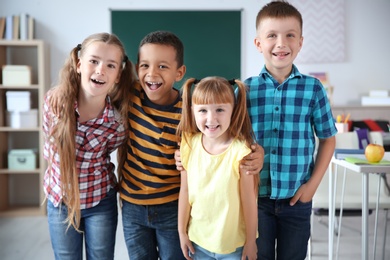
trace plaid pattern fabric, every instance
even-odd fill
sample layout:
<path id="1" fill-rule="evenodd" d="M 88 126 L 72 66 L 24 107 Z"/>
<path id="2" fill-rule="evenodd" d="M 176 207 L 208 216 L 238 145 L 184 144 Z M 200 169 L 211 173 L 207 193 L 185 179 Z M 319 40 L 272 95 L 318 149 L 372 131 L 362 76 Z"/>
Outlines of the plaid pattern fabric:
<path id="1" fill-rule="evenodd" d="M 77 122 L 77 130 L 75 138 L 76 142 L 76 163 L 79 174 L 80 204 L 81 209 L 91 208 L 95 206 L 104 198 L 111 187 L 116 187 L 117 183 L 114 164 L 110 160 L 110 153 L 114 151 L 126 138 L 126 131 L 119 113 L 112 107 L 109 97 L 106 98 L 106 106 L 102 115 L 98 118 L 81 123 Z M 56 206 L 60 204 L 64 194 L 62 194 L 61 187 L 60 158 L 58 154 L 53 152 L 53 143 L 46 137 L 44 147 L 44 158 L 52 163 L 52 169 L 48 168 L 45 173 L 44 180 L 44 190 L 48 199 Z M 49 96 L 45 97 L 43 120 L 43 129 L 45 136 L 48 137 L 51 130 L 50 118 L 54 118 L 54 123 L 58 121 L 49 107 Z M 74 110 L 78 116 L 77 103 Z M 53 158 L 49 157 L 53 154 Z"/>
<path id="2" fill-rule="evenodd" d="M 259 76 L 248 78 L 245 82 L 249 88 L 247 98 L 248 110 L 257 141 L 265 150 L 264 166 L 260 174 L 260 184 L 259 195 L 263 197 L 267 196 L 273 199 L 283 199 L 292 197 L 298 188 L 310 178 L 314 166 L 315 134 L 320 138 L 329 138 L 337 133 L 326 92 L 318 79 L 301 74 L 294 65 L 291 75 L 280 85 L 267 71 L 265 66 Z"/>

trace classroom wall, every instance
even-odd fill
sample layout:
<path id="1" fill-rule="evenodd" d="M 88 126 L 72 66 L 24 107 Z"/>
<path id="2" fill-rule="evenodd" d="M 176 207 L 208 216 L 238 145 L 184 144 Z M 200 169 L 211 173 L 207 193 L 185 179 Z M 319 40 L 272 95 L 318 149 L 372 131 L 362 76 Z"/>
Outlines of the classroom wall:
<path id="1" fill-rule="evenodd" d="M 36 18 L 36 38 L 45 40 L 49 44 L 50 50 L 51 79 L 54 85 L 58 77 L 58 72 L 63 64 L 70 50 L 90 34 L 104 31 L 111 32 L 111 22 L 110 10 L 130 9 L 135 10 L 242 10 L 242 49 L 241 53 L 242 79 L 252 75 L 258 74 L 263 65 L 263 59 L 254 47 L 253 40 L 255 36 L 255 19 L 257 12 L 268 0 L 246 0 L 242 1 L 232 0 L 150 0 L 146 1 L 124 0 L 119 1 L 95 0 L 70 0 L 66 1 L 44 0 L 0 0 L 0 16 L 25 12 Z M 390 0 L 345 0 L 345 38 L 346 42 L 345 55 L 345 61 L 334 63 L 308 64 L 296 64 L 302 73 L 317 72 L 327 72 L 330 82 L 334 87 L 334 105 L 353 105 L 360 104 L 360 97 L 368 94 L 369 89 L 385 89 L 390 90 L 390 83 L 388 83 L 388 75 L 390 56 L 388 45 L 390 41 L 389 27 L 390 21 Z M 325 0 L 309 0 L 313 1 L 327 1 Z"/>

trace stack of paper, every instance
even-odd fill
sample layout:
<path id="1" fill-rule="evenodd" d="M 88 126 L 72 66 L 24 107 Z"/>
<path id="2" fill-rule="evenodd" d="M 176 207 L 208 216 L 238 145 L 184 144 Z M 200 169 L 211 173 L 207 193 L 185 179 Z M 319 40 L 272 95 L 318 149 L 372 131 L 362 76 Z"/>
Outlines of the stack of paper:
<path id="1" fill-rule="evenodd" d="M 390 105 L 390 101 L 389 92 L 388 90 L 372 90 L 369 92 L 369 96 L 363 96 L 361 100 L 361 102 L 363 106 L 385 106 Z"/>

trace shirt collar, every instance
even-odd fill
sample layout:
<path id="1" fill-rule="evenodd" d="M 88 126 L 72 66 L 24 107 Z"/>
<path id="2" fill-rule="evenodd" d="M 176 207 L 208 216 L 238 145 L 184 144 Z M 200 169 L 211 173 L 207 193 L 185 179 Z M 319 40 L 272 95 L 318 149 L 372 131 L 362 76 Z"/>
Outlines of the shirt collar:
<path id="1" fill-rule="evenodd" d="M 293 64 L 292 67 L 292 71 L 288 78 L 289 79 L 296 78 L 294 77 L 301 78 L 302 76 L 302 75 L 299 71 L 297 67 Z M 266 68 L 265 64 L 261 71 L 259 75 L 259 76 L 264 78 L 269 77 L 273 79 L 274 79 L 272 75 L 270 74 Z"/>
<path id="2" fill-rule="evenodd" d="M 105 108 L 104 109 L 102 115 L 94 120 L 94 123 L 98 124 L 109 123 L 115 123 L 115 119 L 114 110 L 109 96 L 106 96 Z M 74 105 L 76 117 L 78 118 L 80 114 L 79 115 L 78 106 L 77 100 L 76 100 Z"/>

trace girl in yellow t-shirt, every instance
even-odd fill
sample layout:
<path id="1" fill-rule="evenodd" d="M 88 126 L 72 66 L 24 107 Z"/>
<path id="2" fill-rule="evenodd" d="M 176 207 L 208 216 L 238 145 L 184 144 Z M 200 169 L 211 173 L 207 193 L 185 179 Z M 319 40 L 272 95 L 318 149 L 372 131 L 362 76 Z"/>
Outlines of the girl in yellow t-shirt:
<path id="1" fill-rule="evenodd" d="M 178 226 L 181 248 L 186 259 L 216 259 L 220 257 L 229 255 L 230 259 L 256 259 L 257 253 L 256 241 L 257 231 L 257 203 L 258 175 L 248 175 L 239 171 L 239 163 L 242 158 L 251 152 L 249 147 L 253 143 L 252 130 L 246 106 L 246 87 L 240 80 L 228 80 L 218 77 L 208 77 L 199 81 L 195 79 L 188 79 L 182 88 L 183 100 L 182 116 L 177 132 L 182 138 L 180 151 L 182 163 L 186 171 L 181 173 L 181 186 L 179 198 L 179 207 Z M 233 86 L 238 85 L 236 98 Z"/>

